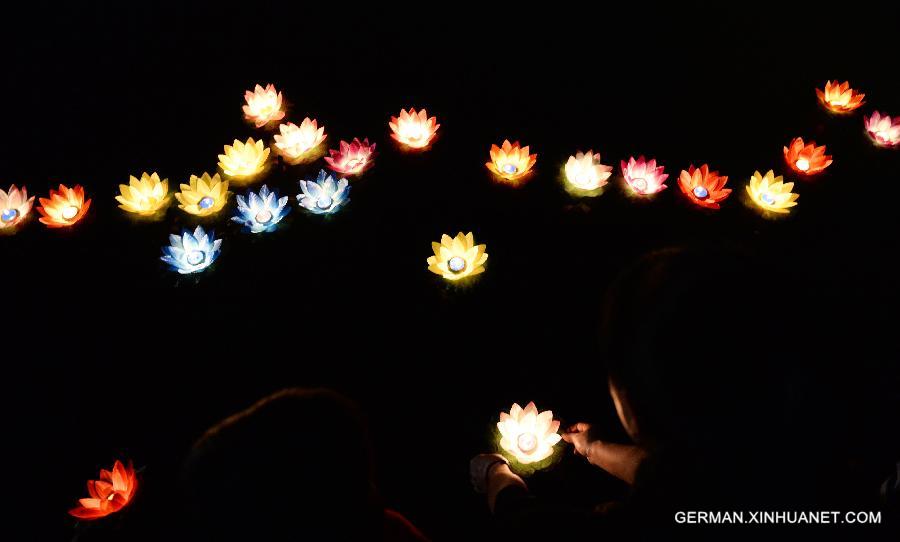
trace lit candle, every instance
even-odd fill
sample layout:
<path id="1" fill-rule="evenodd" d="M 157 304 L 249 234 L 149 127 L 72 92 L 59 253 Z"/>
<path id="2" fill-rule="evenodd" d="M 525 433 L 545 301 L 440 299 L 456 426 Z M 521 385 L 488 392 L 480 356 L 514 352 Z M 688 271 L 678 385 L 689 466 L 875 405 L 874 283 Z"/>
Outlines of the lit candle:
<path id="1" fill-rule="evenodd" d="M 181 235 L 169 235 L 170 244 L 163 247 L 161 260 L 167 264 L 173 270 L 181 274 L 190 274 L 205 270 L 219 257 L 222 239 L 215 239 L 214 231 L 206 232 L 201 226 L 197 226 L 193 232 L 189 230 L 183 230 Z"/>
<path id="2" fill-rule="evenodd" d="M 60 184 L 58 190 L 50 190 L 50 198 L 40 198 L 38 211 L 42 216 L 39 221 L 51 228 L 60 228 L 70 226 L 80 221 L 85 215 L 90 207 L 91 199 L 85 200 L 84 190 L 80 185 L 70 188 Z"/>
<path id="3" fill-rule="evenodd" d="M 520 146 L 519 141 L 511 142 L 505 139 L 501 146 L 493 145 L 490 150 L 490 160 L 484 165 L 502 181 L 517 184 L 531 171 L 536 162 L 537 154 L 530 154 L 530 146 Z"/>
<path id="4" fill-rule="evenodd" d="M 254 123 L 257 128 L 262 127 L 271 122 L 281 120 L 285 115 L 282 106 L 282 94 L 275 89 L 274 85 L 268 84 L 264 89 L 261 85 L 257 84 L 254 90 L 245 92 L 245 103 L 243 110 L 246 119 L 250 122 Z"/>
<path id="5" fill-rule="evenodd" d="M 228 189 L 229 185 L 228 181 L 222 181 L 218 173 L 210 177 L 208 173 L 204 173 L 201 177 L 190 175 L 189 183 L 180 185 L 180 192 L 174 195 L 179 203 L 179 208 L 189 214 L 199 216 L 208 216 L 219 212 L 225 205 L 230 193 Z"/>
<path id="6" fill-rule="evenodd" d="M 127 468 L 122 462 L 117 460 L 111 471 L 101 469 L 99 480 L 90 480 L 87 484 L 89 496 L 85 498 L 79 499 L 79 505 L 69 510 L 69 514 L 81 520 L 94 520 L 102 518 L 119 511 L 131 502 L 137 490 L 138 484 L 137 477 L 133 465 L 129 462 Z"/>
<path id="7" fill-rule="evenodd" d="M 856 90 L 851 88 L 849 82 L 840 83 L 827 81 L 824 90 L 816 89 L 817 96 L 822 104 L 831 111 L 837 113 L 846 113 L 854 110 L 863 105 L 865 94 L 860 93 Z"/>
<path id="8" fill-rule="evenodd" d="M 11 230 L 21 223 L 30 214 L 34 201 L 34 197 L 28 197 L 27 190 L 25 186 L 20 189 L 13 185 L 6 191 L 0 189 L 0 230 L 7 229 Z"/>
<path id="9" fill-rule="evenodd" d="M 471 232 L 466 234 L 459 232 L 455 238 L 445 234 L 441 238 L 440 242 L 432 242 L 433 255 L 427 258 L 428 270 L 450 281 L 456 281 L 482 273 L 485 269 L 484 264 L 488 257 L 485 244 L 475 245 L 474 236 Z"/>
<path id="10" fill-rule="evenodd" d="M 687 171 L 682 171 L 678 180 L 679 187 L 683 193 L 690 201 L 699 206 L 710 209 L 720 209 L 720 204 L 731 194 L 731 189 L 724 187 L 729 177 L 721 176 L 715 171 L 710 172 L 708 165 L 704 164 L 699 168 L 695 168 L 692 164 Z"/>
<path id="11" fill-rule="evenodd" d="M 581 191 L 594 191 L 606 185 L 608 178 L 611 176 L 613 167 L 600 163 L 600 154 L 589 150 L 587 153 L 577 152 L 576 155 L 570 156 L 565 166 L 566 180 L 571 187 Z"/>
<path id="12" fill-rule="evenodd" d="M 664 183 L 669 174 L 664 174 L 664 166 L 658 166 L 655 159 L 647 160 L 642 156 L 638 158 L 630 157 L 628 161 L 621 161 L 621 167 L 624 179 L 634 193 L 640 195 L 651 195 L 660 192 L 668 187 Z"/>
<path id="13" fill-rule="evenodd" d="M 355 137 L 352 142 L 340 141 L 339 149 L 330 150 L 330 156 L 326 156 L 324 159 L 330 169 L 341 175 L 358 175 L 370 168 L 374 164 L 375 150 L 376 144 L 370 144 L 367 138 L 361 141 Z"/>
<path id="14" fill-rule="evenodd" d="M 251 137 L 245 142 L 234 140 L 232 145 L 224 145 L 224 154 L 218 154 L 219 161 L 218 165 L 226 175 L 237 181 L 250 180 L 264 169 L 270 149 L 265 146 L 262 140 L 256 141 Z"/>
<path id="15" fill-rule="evenodd" d="M 392 117 L 389 126 L 392 131 L 391 137 L 407 147 L 417 149 L 421 149 L 427 147 L 434 137 L 440 125 L 435 117 L 429 118 L 424 108 L 417 113 L 415 108 L 411 108 L 408 112 L 403 108 L 398 117 Z"/>
<path id="16" fill-rule="evenodd" d="M 560 422 L 553 419 L 552 411 L 539 412 L 534 403 L 530 402 L 524 409 L 514 403 L 509 412 L 500 412 L 500 420 L 497 424 L 501 436 L 500 447 L 515 458 L 519 463 L 526 464 L 537 463 L 549 457 L 553 454 L 555 444 L 560 441 L 561 437 L 558 433 Z"/>
<path id="17" fill-rule="evenodd" d="M 790 208 L 797 205 L 798 194 L 792 192 L 794 183 L 785 183 L 782 176 L 776 176 L 771 169 L 763 176 L 758 171 L 753 174 L 746 189 L 750 202 L 762 211 L 780 214 L 789 214 Z"/>
<path id="18" fill-rule="evenodd" d="M 169 204 L 167 179 L 160 180 L 158 173 L 148 175 L 145 171 L 139 179 L 130 175 L 128 185 L 123 184 L 119 185 L 120 195 L 116 196 L 116 200 L 120 203 L 119 207 L 127 212 L 146 216 L 155 214 Z"/>
<path id="19" fill-rule="evenodd" d="M 865 118 L 865 127 L 870 137 L 875 144 L 886 147 L 895 147 L 900 145 L 900 117 L 892 117 L 875 111 L 869 117 Z"/>
<path id="20" fill-rule="evenodd" d="M 816 146 L 815 142 L 810 141 L 807 145 L 802 138 L 798 137 L 791 141 L 790 145 L 783 148 L 786 164 L 796 172 L 805 175 L 814 175 L 819 173 L 833 163 L 832 156 L 826 154 L 826 146 Z"/>

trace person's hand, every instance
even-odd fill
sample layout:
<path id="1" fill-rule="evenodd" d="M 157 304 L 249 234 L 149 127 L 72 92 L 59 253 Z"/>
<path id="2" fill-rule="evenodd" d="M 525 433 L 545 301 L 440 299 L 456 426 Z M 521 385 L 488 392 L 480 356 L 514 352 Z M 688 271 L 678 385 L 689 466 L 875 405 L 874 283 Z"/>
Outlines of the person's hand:
<path id="1" fill-rule="evenodd" d="M 470 464 L 470 472 L 471 482 L 476 492 L 481 493 L 486 493 L 489 486 L 489 477 L 495 466 L 502 465 L 508 465 L 508 461 L 501 454 L 480 454 L 471 459 Z"/>
<path id="2" fill-rule="evenodd" d="M 481 454 L 470 460 L 470 474 L 473 487 L 477 492 L 486 494 L 488 505 L 493 514 L 498 496 L 506 487 L 517 486 L 527 491 L 527 486 L 523 480 L 510 469 L 508 461 L 500 454 Z"/>
<path id="3" fill-rule="evenodd" d="M 567 429 L 562 435 L 563 440 L 573 445 L 576 453 L 590 459 L 590 449 L 593 441 L 590 438 L 590 424 L 581 422 L 575 424 Z"/>

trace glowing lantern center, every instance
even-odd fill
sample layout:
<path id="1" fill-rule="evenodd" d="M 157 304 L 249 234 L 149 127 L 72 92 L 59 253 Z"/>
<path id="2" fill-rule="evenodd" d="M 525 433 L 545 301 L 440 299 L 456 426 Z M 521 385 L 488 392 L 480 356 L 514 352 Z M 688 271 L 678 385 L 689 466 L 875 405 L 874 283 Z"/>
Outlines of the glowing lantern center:
<path id="1" fill-rule="evenodd" d="M 772 205 L 775 203 L 775 199 L 773 195 L 767 192 L 765 192 L 760 195 L 760 198 L 765 204 Z"/>
<path id="2" fill-rule="evenodd" d="M 704 199 L 708 197 L 709 196 L 709 192 L 708 191 L 705 187 L 701 186 L 698 186 L 693 189 L 693 193 L 696 197 L 700 199 Z"/>
<path id="3" fill-rule="evenodd" d="M 199 250 L 191 251 L 187 256 L 187 261 L 189 265 L 195 266 L 200 264 L 204 262 L 206 256 L 204 252 Z"/>
<path id="4" fill-rule="evenodd" d="M 888 140 L 889 138 L 889 132 L 886 130 L 879 130 L 875 132 L 875 136 L 883 140 Z"/>
<path id="5" fill-rule="evenodd" d="M 273 216 L 271 212 L 267 210 L 262 210 L 256 214 L 255 219 L 258 223 L 265 224 L 272 220 Z"/>
<path id="6" fill-rule="evenodd" d="M 326 195 L 319 198 L 316 203 L 317 207 L 324 210 L 328 209 L 332 206 L 333 202 L 332 198 Z"/>
<path id="7" fill-rule="evenodd" d="M 834 105 L 839 106 L 844 106 L 848 104 L 850 100 L 850 96 L 847 94 L 843 94 L 839 96 L 830 98 L 830 102 Z"/>
<path id="8" fill-rule="evenodd" d="M 79 208 L 73 205 L 69 205 L 62 210 L 61 215 L 63 219 L 68 220 L 72 219 L 78 214 Z"/>
<path id="9" fill-rule="evenodd" d="M 527 454 L 531 454 L 537 449 L 538 445 L 538 440 L 536 436 L 532 433 L 523 433 L 518 436 L 517 441 L 517 446 L 521 452 Z"/>
<path id="10" fill-rule="evenodd" d="M 111 502 L 112 501 L 114 500 L 116 494 L 115 493 L 111 493 L 107 498 L 107 500 Z"/>
<path id="11" fill-rule="evenodd" d="M 352 171 L 354 172 L 358 171 L 362 169 L 366 162 L 365 158 L 355 158 L 357 159 L 352 159 L 347 162 L 346 167 L 348 171 Z"/>
<path id="12" fill-rule="evenodd" d="M 648 182 L 643 178 L 635 178 L 632 182 L 633 187 L 639 192 L 643 192 L 647 190 Z"/>
<path id="13" fill-rule="evenodd" d="M 517 173 L 518 169 L 514 164 L 509 163 L 502 165 L 502 171 L 507 174 L 511 175 Z"/>
<path id="14" fill-rule="evenodd" d="M 465 259 L 459 256 L 453 256 L 448 262 L 448 267 L 451 271 L 455 273 L 459 273 L 466 269 L 466 263 Z"/>
<path id="15" fill-rule="evenodd" d="M 408 125 L 404 130 L 404 137 L 409 140 L 414 141 L 418 141 L 424 137 L 424 131 L 422 127 L 418 124 L 414 124 L 412 125 Z"/>
<path id="16" fill-rule="evenodd" d="M 810 164 L 808 160 L 802 158 L 797 160 L 795 164 L 798 170 L 803 171 L 808 171 L 810 167 Z"/>
<path id="17" fill-rule="evenodd" d="M 214 203 L 214 199 L 212 197 L 206 196 L 208 197 L 204 197 L 199 201 L 198 206 L 202 209 L 207 209 L 211 207 Z"/>
<path id="18" fill-rule="evenodd" d="M 7 223 L 12 221 L 16 219 L 18 215 L 18 209 L 5 209 L 2 213 L 2 217 L 0 217 L 0 220 Z"/>

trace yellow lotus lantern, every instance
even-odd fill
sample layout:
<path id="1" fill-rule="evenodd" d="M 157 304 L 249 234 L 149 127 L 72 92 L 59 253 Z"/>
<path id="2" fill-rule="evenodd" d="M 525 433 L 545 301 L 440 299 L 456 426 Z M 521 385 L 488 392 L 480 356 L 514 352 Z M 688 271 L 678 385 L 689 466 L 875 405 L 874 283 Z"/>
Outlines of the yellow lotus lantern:
<path id="1" fill-rule="evenodd" d="M 144 172 L 139 179 L 134 176 L 130 176 L 128 185 L 123 184 L 119 185 L 120 193 L 115 199 L 120 203 L 119 207 L 127 212 L 147 216 L 155 214 L 167 206 L 170 201 L 168 197 L 168 183 L 167 179 L 160 180 L 159 175 L 154 172 L 151 176 Z"/>
<path id="2" fill-rule="evenodd" d="M 775 176 L 773 171 L 769 170 L 763 177 L 757 170 L 752 176 L 746 190 L 752 203 L 764 211 L 780 214 L 788 214 L 791 207 L 796 206 L 799 195 L 792 192 L 794 182 L 784 183 L 782 176 Z"/>
<path id="3" fill-rule="evenodd" d="M 552 411 L 539 412 L 534 403 L 530 402 L 524 409 L 517 404 L 513 404 L 509 412 L 500 412 L 500 420 L 497 424 L 501 436 L 500 447 L 515 458 L 520 463 L 524 464 L 537 463 L 551 456 L 554 450 L 554 445 L 560 441 L 562 436 L 558 434 L 560 422 L 553 419 Z"/>
<path id="4" fill-rule="evenodd" d="M 324 126 L 318 126 L 317 121 L 308 117 L 298 126 L 290 122 L 279 126 L 280 134 L 274 135 L 274 150 L 289 163 L 294 164 L 310 161 L 318 157 L 315 150 L 327 137 Z"/>
<path id="5" fill-rule="evenodd" d="M 435 117 L 428 118 L 427 110 L 423 109 L 417 112 L 415 108 L 411 108 L 408 113 L 405 109 L 401 109 L 399 117 L 392 117 L 389 126 L 392 132 L 390 137 L 409 148 L 420 149 L 427 147 L 434 137 L 440 125 Z"/>
<path id="6" fill-rule="evenodd" d="M 274 85 L 268 84 L 265 88 L 257 84 L 254 90 L 245 92 L 245 100 L 246 104 L 242 107 L 246 119 L 250 122 L 254 123 L 257 128 L 262 127 L 271 122 L 281 120 L 286 115 L 282 107 L 283 103 L 282 94 L 275 89 Z"/>
<path id="7" fill-rule="evenodd" d="M 500 179 L 510 183 L 517 184 L 532 168 L 536 162 L 537 154 L 529 154 L 530 150 L 528 146 L 521 147 L 518 141 L 512 143 L 508 140 L 504 140 L 502 146 L 492 145 L 490 152 L 491 161 L 486 163 L 486 167 Z"/>
<path id="8" fill-rule="evenodd" d="M 224 154 L 218 154 L 219 161 L 218 165 L 224 173 L 235 180 L 248 180 L 264 170 L 270 151 L 264 144 L 262 140 L 256 141 L 251 137 L 245 143 L 234 139 L 233 145 L 224 145 Z"/>
<path id="9" fill-rule="evenodd" d="M 442 235 L 440 243 L 433 242 L 432 247 L 434 255 L 427 258 L 428 270 L 442 276 L 445 280 L 456 281 L 482 273 L 485 269 L 483 264 L 487 261 L 486 244 L 475 245 L 473 233 L 465 234 L 460 231 L 454 239 L 447 234 Z"/>
<path id="10" fill-rule="evenodd" d="M 221 180 L 220 176 L 216 174 L 210 177 L 208 173 L 204 173 L 200 178 L 192 174 L 188 184 L 180 184 L 181 192 L 174 194 L 179 203 L 179 208 L 190 214 L 198 216 L 208 216 L 219 212 L 224 206 L 230 193 L 228 189 L 229 183 Z"/>

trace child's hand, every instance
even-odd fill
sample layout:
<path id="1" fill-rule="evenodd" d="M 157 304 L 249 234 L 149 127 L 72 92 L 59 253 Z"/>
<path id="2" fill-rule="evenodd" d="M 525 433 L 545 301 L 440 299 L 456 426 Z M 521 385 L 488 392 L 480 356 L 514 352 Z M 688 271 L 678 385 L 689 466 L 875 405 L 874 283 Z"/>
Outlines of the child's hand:
<path id="1" fill-rule="evenodd" d="M 589 457 L 590 447 L 592 441 L 589 434 L 591 425 L 587 423 L 580 422 L 568 428 L 566 432 L 562 434 L 562 439 L 574 446 L 575 452 L 582 456 Z"/>

